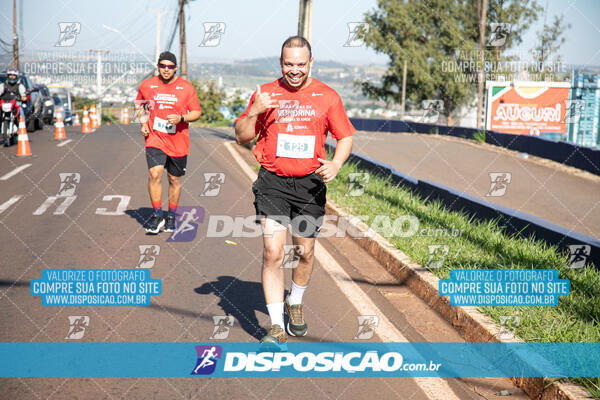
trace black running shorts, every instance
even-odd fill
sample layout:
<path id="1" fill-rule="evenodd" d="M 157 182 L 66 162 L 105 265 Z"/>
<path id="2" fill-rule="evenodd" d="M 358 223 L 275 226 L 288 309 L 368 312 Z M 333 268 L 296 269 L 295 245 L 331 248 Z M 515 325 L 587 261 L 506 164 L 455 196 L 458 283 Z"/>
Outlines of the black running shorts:
<path id="1" fill-rule="evenodd" d="M 177 157 L 173 157 L 169 156 L 161 150 L 157 148 L 150 147 L 146 147 L 146 160 L 147 158 L 148 169 L 152 168 L 159 165 L 163 165 L 169 174 L 176 177 L 180 177 L 185 175 L 187 162 L 187 156 Z"/>
<path id="2" fill-rule="evenodd" d="M 326 186 L 320 174 L 313 173 L 302 177 L 282 177 L 261 167 L 259 171 L 257 180 L 253 183 L 252 188 L 255 198 L 254 204 L 258 223 L 262 216 L 267 216 L 286 227 L 291 223 L 294 235 L 310 238 L 316 237 L 321 227 L 325 212 L 326 194 Z"/>

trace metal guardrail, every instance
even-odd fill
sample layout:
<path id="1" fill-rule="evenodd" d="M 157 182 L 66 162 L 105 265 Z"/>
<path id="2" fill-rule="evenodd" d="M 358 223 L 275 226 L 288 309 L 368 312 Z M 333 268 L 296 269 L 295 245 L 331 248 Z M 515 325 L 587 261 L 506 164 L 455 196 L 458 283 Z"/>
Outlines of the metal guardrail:
<path id="1" fill-rule="evenodd" d="M 600 150 L 560 141 L 556 141 L 535 136 L 508 134 L 487 130 L 485 137 L 486 143 L 548 159 L 595 174 L 600 176 Z M 357 130 L 362 131 L 392 132 L 437 133 L 443 135 L 473 139 L 476 133 L 484 130 L 455 126 L 449 126 L 396 120 L 350 118 L 351 122 Z"/>
<path id="2" fill-rule="evenodd" d="M 515 234 L 521 237 L 528 237 L 533 236 L 538 240 L 542 240 L 551 245 L 555 245 L 563 251 L 568 251 L 570 245 L 590 245 L 590 254 L 587 258 L 587 262 L 593 264 L 595 268 L 600 269 L 600 240 L 568 229 L 527 213 L 492 203 L 432 181 L 419 180 L 396 170 L 391 166 L 363 155 L 352 152 L 348 161 L 355 162 L 362 168 L 372 173 L 386 177 L 390 177 L 394 184 L 408 188 L 421 197 L 430 201 L 439 200 L 450 210 L 470 213 L 477 219 L 482 221 L 499 219 L 499 225 L 505 226 L 505 232 L 509 234 Z M 326 143 L 327 151 L 335 150 L 335 145 Z"/>

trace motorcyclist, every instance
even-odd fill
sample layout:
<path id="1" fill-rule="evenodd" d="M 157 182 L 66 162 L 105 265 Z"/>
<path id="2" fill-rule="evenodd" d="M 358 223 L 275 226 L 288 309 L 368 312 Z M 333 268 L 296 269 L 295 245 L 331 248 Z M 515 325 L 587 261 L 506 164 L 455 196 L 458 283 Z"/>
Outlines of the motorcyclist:
<path id="1" fill-rule="evenodd" d="M 20 82 L 19 77 L 19 71 L 14 68 L 9 68 L 6 72 L 7 77 L 6 81 L 0 84 L 0 99 L 5 101 L 9 101 L 15 99 L 19 100 L 24 103 L 27 101 L 27 94 L 25 86 Z"/>

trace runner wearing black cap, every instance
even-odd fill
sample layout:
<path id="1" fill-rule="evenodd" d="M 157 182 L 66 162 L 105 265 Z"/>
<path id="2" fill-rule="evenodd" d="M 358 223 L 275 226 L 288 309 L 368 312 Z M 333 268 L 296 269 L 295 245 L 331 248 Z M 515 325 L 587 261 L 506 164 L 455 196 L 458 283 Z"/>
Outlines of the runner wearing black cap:
<path id="1" fill-rule="evenodd" d="M 136 111 L 141 124 L 141 133 L 145 138 L 147 163 L 149 171 L 148 189 L 154 213 L 148 222 L 146 228 L 146 232 L 156 234 L 163 230 L 171 233 L 175 228 L 175 215 L 181 192 L 181 177 L 185 174 L 190 145 L 188 123 L 195 121 L 200 118 L 201 110 L 197 94 L 191 83 L 175 75 L 177 68 L 177 61 L 175 55 L 169 52 L 162 52 L 159 57 L 157 65 L 158 75 L 143 81 L 140 85 L 136 101 Z M 168 194 L 169 204 L 167 219 L 163 218 L 162 205 L 162 187 L 161 183 L 163 172 L 166 167 L 169 184 Z"/>

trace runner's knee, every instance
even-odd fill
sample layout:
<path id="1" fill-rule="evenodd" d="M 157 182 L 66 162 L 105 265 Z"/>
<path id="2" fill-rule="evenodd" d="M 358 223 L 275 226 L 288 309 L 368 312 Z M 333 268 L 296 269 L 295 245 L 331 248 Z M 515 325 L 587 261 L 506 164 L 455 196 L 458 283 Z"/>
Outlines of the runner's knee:
<path id="1" fill-rule="evenodd" d="M 308 248 L 304 248 L 300 255 L 299 253 L 300 259 L 301 261 L 305 263 L 311 263 L 314 258 L 314 247 L 313 247 L 309 249 Z"/>
<path id="2" fill-rule="evenodd" d="M 181 185 L 181 179 L 180 177 L 176 177 L 169 174 L 168 175 L 169 184 L 176 187 Z"/>
<path id="3" fill-rule="evenodd" d="M 275 245 L 269 244 L 271 245 L 265 245 L 264 249 L 263 258 L 266 263 L 279 265 L 283 261 L 284 251 L 282 246 Z"/>
<path id="4" fill-rule="evenodd" d="M 161 170 L 151 169 L 149 171 L 149 180 L 155 182 L 157 181 L 160 182 L 162 176 L 162 172 Z"/>

